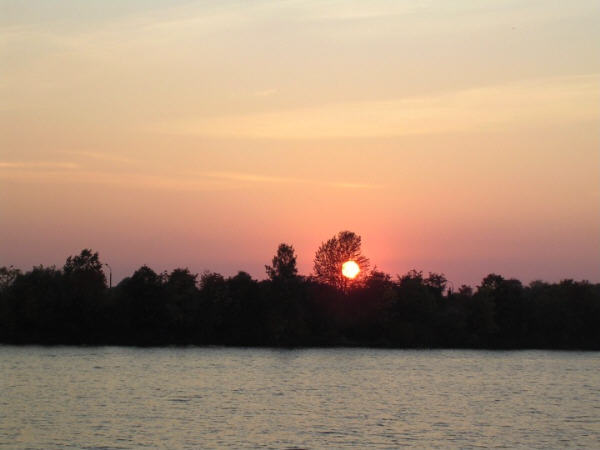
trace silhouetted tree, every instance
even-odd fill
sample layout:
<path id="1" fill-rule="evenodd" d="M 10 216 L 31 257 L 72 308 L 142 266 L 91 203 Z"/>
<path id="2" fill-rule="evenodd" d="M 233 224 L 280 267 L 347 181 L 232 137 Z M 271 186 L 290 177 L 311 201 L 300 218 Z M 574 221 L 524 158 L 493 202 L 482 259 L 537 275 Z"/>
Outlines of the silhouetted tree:
<path id="1" fill-rule="evenodd" d="M 2 266 L 4 267 L 0 267 L 0 293 L 5 291 L 13 284 L 16 279 L 22 272 L 18 269 L 17 269 L 12 266 L 6 267 Z"/>
<path id="2" fill-rule="evenodd" d="M 166 301 L 165 278 L 162 274 L 158 274 L 148 266 L 144 265 L 140 268 L 129 278 L 122 280 L 117 287 L 119 301 L 123 303 L 123 310 L 126 328 L 123 330 L 130 340 L 139 344 L 151 344 L 161 342 L 165 337 L 168 327 Z"/>
<path id="3" fill-rule="evenodd" d="M 484 290 L 493 291 L 501 287 L 505 279 L 501 276 L 493 273 L 486 276 L 478 287 L 479 290 Z"/>
<path id="4" fill-rule="evenodd" d="M 12 266 L 6 267 L 0 267 L 0 342 L 9 341 L 15 332 L 16 320 L 14 308 L 15 307 L 13 299 L 11 297 L 12 291 L 12 287 L 15 281 L 21 274 L 20 270 L 17 269 Z"/>
<path id="5" fill-rule="evenodd" d="M 526 286 L 517 280 L 490 273 L 475 290 L 463 285 L 455 292 L 446 291 L 445 275 L 412 270 L 394 280 L 389 275 L 374 269 L 350 289 L 340 288 L 341 264 L 346 258 L 361 261 L 359 237 L 343 231 L 318 249 L 323 269 L 333 267 L 336 273 L 322 279 L 298 276 L 294 249 L 286 244 L 280 245 L 271 266 L 266 266 L 269 278 L 259 282 L 244 271 L 226 279 L 218 273 L 206 272 L 199 277 L 186 269 L 157 273 L 145 265 L 113 288 L 108 290 L 98 254 L 88 249 L 68 258 L 62 270 L 39 266 L 23 273 L 11 267 L 0 268 L 0 343 L 157 345 L 178 344 L 260 345 L 264 346 L 347 345 L 403 347 L 600 349 L 600 284 L 565 279 L 559 283 L 533 282 Z M 354 242 L 350 251 L 339 242 Z"/>
<path id="6" fill-rule="evenodd" d="M 429 272 L 428 277 L 423 280 L 424 284 L 432 291 L 437 298 L 441 298 L 447 284 L 447 278 L 442 274 L 435 273 L 433 272 Z"/>
<path id="7" fill-rule="evenodd" d="M 459 287 L 458 294 L 467 297 L 471 297 L 473 294 L 473 290 L 471 286 L 465 285 L 464 284 Z"/>
<path id="8" fill-rule="evenodd" d="M 236 275 L 227 279 L 226 282 L 228 302 L 224 314 L 225 321 L 224 332 L 224 338 L 226 343 L 237 345 L 257 345 L 265 340 L 264 326 L 258 327 L 257 324 L 264 324 L 264 307 L 260 294 L 260 290 L 259 283 L 250 276 L 247 272 L 239 271 Z"/>
<path id="9" fill-rule="evenodd" d="M 167 276 L 166 286 L 170 293 L 176 296 L 188 295 L 196 291 L 197 278 L 199 276 L 190 272 L 188 268 L 176 268 Z"/>
<path id="10" fill-rule="evenodd" d="M 3 314 L 0 319 L 3 323 L 2 330 L 11 342 L 24 343 L 45 343 L 54 344 L 67 343 L 65 328 L 71 327 L 70 317 L 65 315 L 63 290 L 63 280 L 62 273 L 54 267 L 44 267 L 40 265 L 23 274 L 19 274 L 9 288 L 2 296 L 3 308 Z"/>
<path id="11" fill-rule="evenodd" d="M 296 262 L 297 258 L 293 246 L 283 243 L 278 246 L 276 255 L 272 258 L 272 266 L 266 265 L 265 268 L 268 276 L 271 281 L 291 280 L 297 276 L 297 271 Z"/>
<path id="12" fill-rule="evenodd" d="M 269 337 L 273 345 L 297 345 L 301 342 L 305 342 L 309 333 L 306 321 L 307 308 L 305 304 L 306 292 L 304 280 L 297 275 L 296 256 L 294 249 L 291 245 L 283 243 L 278 246 L 276 255 L 272 258 L 272 266 L 265 266 L 268 277 L 268 281 L 262 284 L 262 291 L 265 301 L 265 323 Z"/>
<path id="13" fill-rule="evenodd" d="M 483 279 L 481 284 L 475 297 L 481 299 L 486 298 L 493 302 L 494 316 L 494 321 L 497 326 L 497 331 L 494 336 L 493 342 L 495 346 L 505 348 L 512 348 L 516 346 L 518 342 L 522 342 L 528 332 L 527 328 L 530 321 L 531 312 L 529 299 L 525 295 L 524 289 L 522 284 L 519 280 L 513 279 L 505 279 L 501 276 L 496 274 L 490 274 Z"/>
<path id="14" fill-rule="evenodd" d="M 413 270 L 398 278 L 396 289 L 398 300 L 394 312 L 398 321 L 401 325 L 400 329 L 401 333 L 398 337 L 402 339 L 403 345 L 411 347 L 424 346 L 430 347 L 435 339 L 435 316 L 437 303 L 435 296 L 431 289 L 426 285 L 422 271 Z"/>
<path id="15" fill-rule="evenodd" d="M 369 263 L 369 259 L 362 254 L 361 247 L 361 237 L 353 232 L 347 231 L 341 231 L 326 242 L 322 243 L 315 255 L 313 270 L 314 277 L 318 282 L 328 284 L 340 289 L 344 289 L 349 282 L 347 278 L 342 275 L 342 266 L 344 262 L 351 260 L 357 263 L 361 271 L 352 283 L 356 285 L 361 284 L 368 277 Z"/>
<path id="16" fill-rule="evenodd" d="M 197 334 L 196 325 L 200 312 L 200 300 L 199 291 L 197 287 L 197 274 L 193 274 L 186 268 L 175 268 L 166 278 L 165 286 L 167 302 L 166 306 L 170 325 L 169 334 L 174 337 L 177 341 L 188 342 L 194 339 Z"/>
<path id="17" fill-rule="evenodd" d="M 85 342 L 92 340 L 100 333 L 99 324 L 97 318 L 107 286 L 106 279 L 98 253 L 88 249 L 83 249 L 79 255 L 68 257 L 63 268 L 63 296 L 62 313 L 65 317 L 64 332 L 71 335 L 70 340 Z"/>
<path id="18" fill-rule="evenodd" d="M 69 256 L 67 259 L 63 268 L 64 273 L 67 274 L 78 272 L 83 273 L 102 273 L 102 263 L 100 262 L 98 252 L 94 252 L 90 249 L 83 249 L 78 256 Z"/>
<path id="19" fill-rule="evenodd" d="M 205 271 L 200 277 L 200 292 L 203 308 L 203 312 L 201 321 L 199 325 L 201 329 L 203 337 L 203 342 L 213 344 L 222 343 L 225 338 L 227 319 L 226 315 L 231 302 L 228 292 L 226 280 L 222 275 L 214 272 Z"/>

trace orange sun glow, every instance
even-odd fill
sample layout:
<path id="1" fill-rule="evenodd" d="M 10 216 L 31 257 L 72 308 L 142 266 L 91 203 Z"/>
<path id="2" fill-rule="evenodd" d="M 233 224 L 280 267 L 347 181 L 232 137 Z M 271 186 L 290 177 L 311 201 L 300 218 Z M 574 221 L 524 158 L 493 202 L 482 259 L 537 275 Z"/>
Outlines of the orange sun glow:
<path id="1" fill-rule="evenodd" d="M 354 279 L 359 273 L 360 269 L 358 265 L 355 261 L 350 260 L 342 264 L 342 274 L 346 277 L 350 279 Z"/>

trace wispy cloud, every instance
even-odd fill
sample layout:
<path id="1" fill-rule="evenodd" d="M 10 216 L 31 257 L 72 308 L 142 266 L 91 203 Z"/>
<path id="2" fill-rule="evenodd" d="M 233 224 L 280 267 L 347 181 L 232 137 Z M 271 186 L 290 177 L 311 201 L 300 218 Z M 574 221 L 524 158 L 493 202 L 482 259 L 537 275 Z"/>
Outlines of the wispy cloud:
<path id="1" fill-rule="evenodd" d="M 70 170 L 80 168 L 79 164 L 71 162 L 14 162 L 0 161 L 0 168 L 7 169 L 65 169 Z"/>
<path id="2" fill-rule="evenodd" d="M 184 118 L 159 124 L 152 129 L 168 133 L 223 138 L 321 139 L 326 138 L 384 137 L 414 134 L 426 134 L 448 132 L 467 132 L 503 129 L 509 126 L 516 127 L 597 119 L 597 104 L 600 94 L 599 74 L 581 76 L 560 77 L 508 84 L 488 86 L 428 96 L 379 101 L 347 102 L 250 114 L 195 118 Z"/>
<path id="3" fill-rule="evenodd" d="M 97 160 L 120 163 L 129 164 L 134 164 L 138 162 L 137 160 L 127 157 L 110 153 L 93 152 L 85 151 L 63 151 L 60 153 L 75 155 Z"/>
<path id="4" fill-rule="evenodd" d="M 0 179 L 11 180 L 26 183 L 46 183 L 54 185 L 62 185 L 66 184 L 85 185 L 93 184 L 117 187 L 121 189 L 161 190 L 176 191 L 211 191 L 236 189 L 231 184 L 221 180 L 213 180 L 205 178 L 181 177 L 174 174 L 166 175 L 159 174 L 119 173 L 88 170 L 81 170 L 66 172 L 62 172 L 47 170 L 30 170 L 26 168 L 15 168 L 15 170 L 0 170 Z"/>
<path id="5" fill-rule="evenodd" d="M 413 14 L 430 7 L 429 2 L 418 1 L 414 2 L 380 2 L 374 1 L 366 2 L 359 0 L 354 1 L 338 1 L 328 2 L 316 1 L 309 6 L 304 2 L 295 4 L 298 6 L 304 5 L 306 15 L 313 20 L 349 21 L 380 18 L 385 17 Z"/>
<path id="6" fill-rule="evenodd" d="M 343 180 L 334 180 L 330 181 L 306 178 L 274 176 L 251 173 L 216 171 L 212 172 L 162 173 L 141 173 L 125 172 L 117 173 L 101 170 L 80 169 L 79 165 L 74 163 L 28 162 L 0 162 L 0 171 L 0 178 L 30 182 L 38 182 L 112 185 L 132 188 L 153 189 L 163 189 L 181 191 L 207 191 L 241 189 L 247 187 L 248 183 L 269 184 L 300 184 L 334 188 L 351 189 L 382 189 L 383 185 Z"/>
<path id="7" fill-rule="evenodd" d="M 372 189 L 381 188 L 383 185 L 379 185 L 357 182 L 335 181 L 326 181 L 311 179 L 292 177 L 286 177 L 268 176 L 257 174 L 233 172 L 206 172 L 199 175 L 206 177 L 225 180 L 258 183 L 289 184 L 308 184 L 333 187 L 355 189 Z"/>
<path id="8" fill-rule="evenodd" d="M 272 89 L 259 90 L 252 93 L 254 94 L 251 94 L 255 97 L 264 97 L 271 96 L 277 94 L 278 90 L 274 88 L 270 88 Z"/>

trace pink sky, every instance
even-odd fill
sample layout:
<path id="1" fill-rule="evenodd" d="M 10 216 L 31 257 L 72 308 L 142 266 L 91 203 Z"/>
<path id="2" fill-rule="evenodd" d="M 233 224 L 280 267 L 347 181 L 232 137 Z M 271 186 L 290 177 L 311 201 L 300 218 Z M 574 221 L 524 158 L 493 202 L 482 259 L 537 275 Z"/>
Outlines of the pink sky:
<path id="1" fill-rule="evenodd" d="M 362 235 L 365 254 L 381 269 L 395 275 L 413 268 L 444 273 L 455 284 L 476 284 L 490 271 L 524 280 L 573 278 L 600 281 L 600 29 L 597 5 L 592 1 L 557 4 L 503 1 L 488 3 L 465 1 L 425 2 L 292 1 L 224 2 L 215 3 L 167 2 L 103 6 L 101 2 L 76 3 L 65 1 L 54 7 L 27 8 L 23 2 L 5 6 L 0 23 L 0 58 L 3 62 L 0 116 L 0 264 L 28 269 L 37 263 L 62 265 L 66 257 L 90 246 L 112 265 L 116 281 L 146 263 L 158 271 L 188 266 L 192 271 L 214 270 L 229 276 L 242 269 L 261 279 L 280 241 L 295 245 L 301 273 L 309 274 L 318 244 L 344 229 Z"/>

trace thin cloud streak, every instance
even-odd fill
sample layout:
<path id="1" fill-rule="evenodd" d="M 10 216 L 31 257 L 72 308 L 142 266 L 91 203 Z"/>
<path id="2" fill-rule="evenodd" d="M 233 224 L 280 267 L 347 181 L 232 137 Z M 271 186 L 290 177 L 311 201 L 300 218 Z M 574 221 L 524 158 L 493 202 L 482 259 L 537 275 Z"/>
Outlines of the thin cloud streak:
<path id="1" fill-rule="evenodd" d="M 205 191 L 230 190 L 234 187 L 229 184 L 215 180 L 184 178 L 170 175 L 128 173 L 114 173 L 86 170 L 69 172 L 39 171 L 22 169 L 0 171 L 0 179 L 28 183 L 41 183 L 58 185 L 71 184 L 93 184 L 119 187 L 123 189 L 138 189 L 184 191 Z"/>
<path id="2" fill-rule="evenodd" d="M 282 177 L 266 176 L 257 174 L 230 172 L 209 172 L 201 174 L 203 176 L 226 180 L 247 182 L 260 183 L 275 183 L 298 184 L 308 184 L 341 188 L 360 189 L 378 189 L 384 187 L 381 185 L 376 185 L 364 183 L 329 181 L 321 181 L 317 180 L 291 177 Z"/>
<path id="3" fill-rule="evenodd" d="M 337 103 L 301 108 L 286 109 L 272 112 L 197 118 L 184 118 L 157 124 L 148 130 L 162 132 L 167 134 L 200 136 L 216 138 L 279 139 L 308 139 L 390 137 L 406 135 L 452 132 L 492 131 L 515 127 L 586 120 L 595 120 L 597 116 L 597 102 L 600 97 L 599 74 L 558 77 L 476 88 L 429 96 L 393 100 Z"/>
<path id="4" fill-rule="evenodd" d="M 0 162 L 0 168 L 7 169 L 63 169 L 70 170 L 77 169 L 81 166 L 79 164 L 71 162 Z"/>
<path id="5" fill-rule="evenodd" d="M 104 153 L 83 151 L 62 151 L 61 153 L 79 156 L 81 156 L 92 159 L 112 162 L 128 164 L 135 164 L 140 162 L 129 157 L 125 157 L 108 153 Z"/>
<path id="6" fill-rule="evenodd" d="M 266 97 L 274 95 L 278 93 L 278 90 L 274 88 L 270 88 L 272 89 L 268 89 L 256 91 L 251 94 L 255 97 Z"/>
<path id="7" fill-rule="evenodd" d="M 302 178 L 266 176 L 257 174 L 229 172 L 212 172 L 183 176 L 176 174 L 163 175 L 157 174 L 122 173 L 118 174 L 101 171 L 81 170 L 65 173 L 58 173 L 52 170 L 31 170 L 44 168 L 73 169 L 80 167 L 71 163 L 61 164 L 57 163 L 50 166 L 0 162 L 0 168 L 14 169 L 0 172 L 1 179 L 25 182 L 36 182 L 66 184 L 98 184 L 120 186 L 124 188 L 145 189 L 162 189 L 178 191 L 206 191 L 243 189 L 249 183 L 294 184 L 300 184 L 347 189 L 378 189 L 384 186 L 364 183 L 340 181 L 323 181 Z"/>

